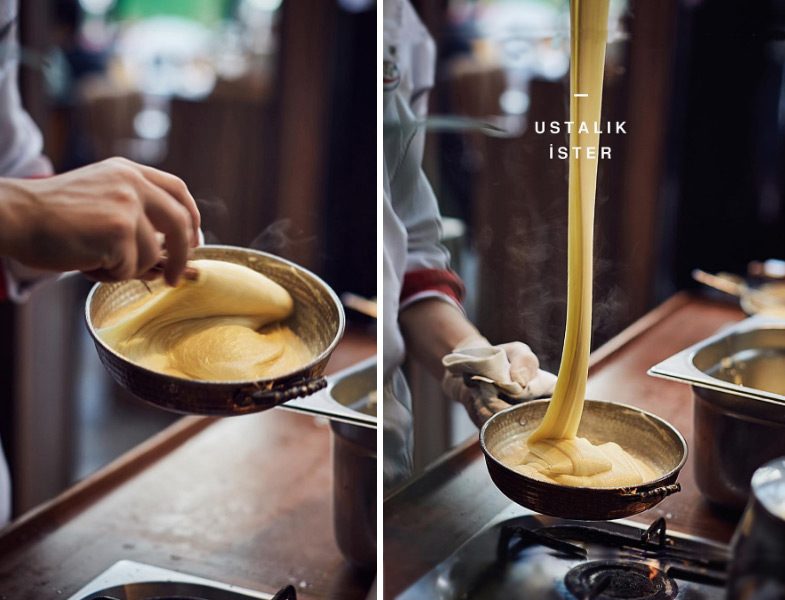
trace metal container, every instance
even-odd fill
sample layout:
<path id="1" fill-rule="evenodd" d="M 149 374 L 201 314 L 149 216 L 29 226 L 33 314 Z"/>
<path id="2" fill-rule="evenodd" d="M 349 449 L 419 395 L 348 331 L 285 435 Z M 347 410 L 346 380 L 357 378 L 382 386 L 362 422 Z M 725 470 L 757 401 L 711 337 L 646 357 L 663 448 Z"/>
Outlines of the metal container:
<path id="1" fill-rule="evenodd" d="M 648 374 L 691 384 L 694 397 L 694 449 L 696 482 L 703 495 L 712 502 L 728 508 L 741 510 L 747 502 L 753 472 L 765 462 L 785 454 L 785 319 L 759 316 L 740 322 L 652 367 Z"/>
<path id="2" fill-rule="evenodd" d="M 731 543 L 733 560 L 729 570 L 728 599 L 749 598 L 785 598 L 785 494 L 785 458 L 780 458 L 766 464 L 755 472 L 751 481 L 751 492 L 749 502 Z"/>
<path id="3" fill-rule="evenodd" d="M 299 336 L 314 353 L 314 359 L 296 371 L 273 379 L 227 382 L 193 380 L 164 374 L 147 369 L 130 361 L 110 347 L 97 335 L 96 329 L 110 314 L 148 294 L 149 290 L 139 281 L 95 285 L 86 300 L 86 322 L 101 361 L 117 383 L 139 398 L 162 408 L 179 413 L 228 416 L 252 413 L 268 409 L 298 397 L 309 395 L 325 387 L 327 383 L 322 374 L 329 358 L 343 335 L 345 319 L 342 307 L 336 295 L 324 281 L 302 267 L 274 255 L 243 248 L 227 246 L 203 246 L 194 250 L 194 258 L 222 260 L 247 266 L 267 276 L 287 289 L 294 300 L 294 313 L 285 323 Z"/>
<path id="4" fill-rule="evenodd" d="M 503 493 L 518 504 L 543 514 L 573 519 L 592 520 L 609 520 L 633 515 L 652 507 L 669 495 L 679 491 L 681 486 L 675 481 L 688 456 L 686 442 L 676 429 L 660 418 L 634 407 L 616 403 L 586 400 L 578 434 L 594 443 L 615 442 L 636 457 L 645 458 L 659 473 L 658 479 L 636 486 L 621 488 L 595 488 L 563 486 L 528 477 L 503 464 L 496 456 L 512 444 L 523 444 L 526 437 L 541 423 L 550 400 L 536 400 L 511 407 L 492 416 L 481 429 L 480 442 L 492 480 Z"/>
<path id="5" fill-rule="evenodd" d="M 327 417 L 333 422 L 340 422 L 365 428 L 376 428 L 377 424 L 376 411 L 367 407 L 358 409 L 352 405 L 358 398 L 362 398 L 368 393 L 370 372 L 365 373 L 377 364 L 375 356 L 327 378 L 327 387 L 311 395 L 290 401 L 280 406 L 281 409 Z M 357 372 L 364 372 L 363 376 L 352 377 Z"/>
<path id="6" fill-rule="evenodd" d="M 333 516 L 336 541 L 340 550 L 349 563 L 360 569 L 376 569 L 376 474 L 377 468 L 376 407 L 370 395 L 376 393 L 376 379 L 377 365 L 374 357 L 330 378 L 329 393 L 333 400 L 347 409 L 365 417 L 373 417 L 374 424 L 370 426 L 367 420 L 350 423 L 345 420 L 331 420 L 333 461 Z"/>

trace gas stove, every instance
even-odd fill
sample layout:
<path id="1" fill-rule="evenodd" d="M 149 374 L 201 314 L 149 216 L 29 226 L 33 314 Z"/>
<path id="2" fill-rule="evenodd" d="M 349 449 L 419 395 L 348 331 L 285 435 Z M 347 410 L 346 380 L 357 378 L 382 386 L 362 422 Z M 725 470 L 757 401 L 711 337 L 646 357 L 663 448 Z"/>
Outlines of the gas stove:
<path id="1" fill-rule="evenodd" d="M 647 527 L 625 520 L 605 522 L 572 521 L 527 513 L 522 515 L 520 508 L 514 507 L 504 513 L 399 596 L 397 600 L 418 600 L 424 598 L 436 600 L 530 599 L 547 600 L 693 600 L 725 598 L 726 572 L 729 556 L 727 547 L 702 539 L 668 531 L 665 520 L 660 518 Z"/>
<path id="2" fill-rule="evenodd" d="M 91 581 L 68 600 L 249 600 L 254 599 L 277 600 L 297 600 L 296 590 L 291 586 L 287 586 L 274 595 L 265 594 L 246 589 L 141 563 L 124 560 L 116 563 Z"/>

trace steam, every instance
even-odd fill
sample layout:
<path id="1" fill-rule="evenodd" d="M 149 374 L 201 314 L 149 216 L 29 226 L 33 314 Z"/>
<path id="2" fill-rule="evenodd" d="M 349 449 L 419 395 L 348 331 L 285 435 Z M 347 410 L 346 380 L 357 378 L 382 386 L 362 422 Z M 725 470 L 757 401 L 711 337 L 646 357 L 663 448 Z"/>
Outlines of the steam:
<path id="1" fill-rule="evenodd" d="M 484 259 L 493 258 L 481 268 L 479 328 L 495 343 L 518 339 L 529 345 L 539 358 L 543 368 L 556 372 L 562 355 L 567 305 L 567 267 L 566 263 L 567 235 L 566 194 L 554 194 L 554 202 L 543 203 L 527 197 L 525 190 L 516 201 L 516 210 L 504 226 L 503 242 L 498 233 L 486 228 L 476 234 L 475 243 Z M 606 224 L 601 209 L 598 213 L 595 242 L 593 317 L 592 324 L 594 349 L 617 333 L 627 321 L 628 298 L 619 284 L 622 266 L 615 258 L 611 224 Z M 507 280 L 500 282 L 498 269 L 492 264 L 503 264 Z M 607 204 L 608 197 L 598 193 L 597 207 Z"/>
<path id="2" fill-rule="evenodd" d="M 279 255 L 285 255 L 287 251 L 315 242 L 319 237 L 315 235 L 305 235 L 292 219 L 282 218 L 271 223 L 246 244 L 248 248 Z M 216 231 L 220 232 L 233 231 L 229 219 L 233 218 L 227 202 L 218 197 L 203 197 L 196 200 L 202 217 L 202 227 L 206 244 L 213 244 L 227 243 Z M 242 240 L 233 240 L 228 243 L 244 243 Z"/>
<path id="3" fill-rule="evenodd" d="M 216 233 L 210 229 L 207 229 L 208 224 L 219 227 L 228 220 L 229 212 L 226 202 L 219 198 L 215 197 L 209 198 L 202 197 L 196 199 L 197 206 L 202 218 L 202 228 L 205 244 L 220 244 L 222 241 Z"/>
<path id="4" fill-rule="evenodd" d="M 268 226 L 250 242 L 249 247 L 256 250 L 277 254 L 281 254 L 286 250 L 296 246 L 301 246 L 313 242 L 318 238 L 315 235 L 305 236 L 301 230 L 296 228 L 291 219 L 285 218 L 273 222 Z"/>

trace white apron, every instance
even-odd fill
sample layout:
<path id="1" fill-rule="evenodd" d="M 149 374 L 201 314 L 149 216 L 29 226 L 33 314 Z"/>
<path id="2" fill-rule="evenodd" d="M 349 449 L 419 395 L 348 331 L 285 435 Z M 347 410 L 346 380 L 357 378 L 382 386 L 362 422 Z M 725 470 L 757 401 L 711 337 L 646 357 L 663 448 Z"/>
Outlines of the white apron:
<path id="1" fill-rule="evenodd" d="M 383 127 L 384 138 L 383 207 L 383 379 L 383 457 L 384 485 L 386 490 L 402 482 L 412 471 L 412 432 L 411 399 L 408 387 L 400 368 L 405 358 L 404 342 L 398 324 L 399 302 L 404 276 L 407 272 L 422 269 L 446 269 L 449 264 L 449 254 L 439 242 L 441 235 L 441 223 L 437 201 L 421 167 L 426 132 L 419 122 L 426 116 L 428 91 L 433 85 L 435 51 L 433 41 L 411 6 L 404 0 L 385 0 L 384 5 L 384 62 Z M 417 300 L 430 296 L 447 297 L 435 292 L 431 294 L 417 294 Z"/>
<path id="2" fill-rule="evenodd" d="M 46 175 L 52 171 L 49 163 L 41 154 L 43 145 L 41 133 L 32 120 L 22 107 L 17 86 L 18 61 L 17 26 L 14 22 L 17 14 L 17 0 L 0 0 L 0 177 L 26 177 Z M 10 479 L 4 455 L 0 446 L 0 527 L 9 521 L 11 509 L 11 494 Z M 7 269 L 3 269 L 2 276 L 6 277 L 8 289 L 12 298 L 16 296 L 16 282 L 11 279 Z M 0 401 L 11 401 L 7 398 L 0 398 Z"/>

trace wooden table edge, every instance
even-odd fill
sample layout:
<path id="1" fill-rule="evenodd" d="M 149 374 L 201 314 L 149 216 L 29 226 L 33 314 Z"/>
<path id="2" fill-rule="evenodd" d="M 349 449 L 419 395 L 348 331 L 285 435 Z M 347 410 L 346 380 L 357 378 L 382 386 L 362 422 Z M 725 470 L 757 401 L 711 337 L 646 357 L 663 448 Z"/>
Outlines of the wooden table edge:
<path id="1" fill-rule="evenodd" d="M 186 416 L 129 450 L 94 473 L 65 490 L 61 494 L 23 514 L 0 531 L 0 554 L 16 550 L 15 540 L 29 541 L 32 536 L 45 534 L 49 527 L 56 527 L 65 519 L 73 517 L 105 495 L 118 488 L 151 465 L 165 457 L 216 421 L 216 417 L 196 416 Z"/>
<path id="2" fill-rule="evenodd" d="M 192 415 L 183 417 L 126 452 L 53 498 L 29 510 L 0 530 L 0 556 L 14 551 L 23 543 L 27 543 L 36 537 L 41 537 L 61 525 L 65 520 L 75 516 L 109 493 L 119 488 L 147 468 L 167 456 L 211 425 L 225 417 Z M 339 367 L 328 364 L 324 375 L 332 375 L 376 353 L 361 351 L 357 359 Z M 348 328 L 342 341 L 346 341 L 350 333 Z M 341 347 L 340 343 L 333 356 L 340 353 Z"/>

